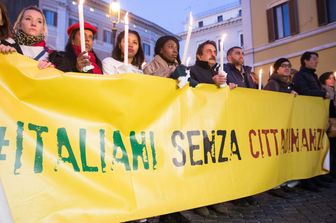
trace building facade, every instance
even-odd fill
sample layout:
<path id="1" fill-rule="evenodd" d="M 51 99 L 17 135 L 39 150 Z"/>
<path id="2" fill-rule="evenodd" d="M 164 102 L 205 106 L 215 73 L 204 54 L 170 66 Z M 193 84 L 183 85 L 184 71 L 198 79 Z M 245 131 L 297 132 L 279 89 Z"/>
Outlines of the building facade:
<path id="1" fill-rule="evenodd" d="M 217 50 L 219 53 L 219 43 L 222 36 L 225 32 L 227 34 L 226 38 L 224 42 L 224 62 L 226 58 L 226 51 L 230 48 L 234 46 L 239 46 L 244 47 L 243 42 L 244 38 L 242 24 L 242 13 L 240 1 L 237 1 L 230 4 L 226 4 L 221 7 L 200 13 L 195 15 L 192 33 L 189 46 L 188 55 L 191 59 L 191 63 L 195 62 L 197 48 L 201 43 L 210 40 L 215 41 L 217 46 Z M 181 45 L 182 50 L 184 45 L 187 33 L 186 31 L 178 35 L 182 38 Z M 189 21 L 186 21 L 186 29 Z M 219 62 L 219 55 L 216 60 Z"/>
<path id="2" fill-rule="evenodd" d="M 8 0 L 8 5 L 5 1 L 13 21 L 15 21 L 17 15 L 25 6 L 35 5 L 39 6 L 43 11 L 47 20 L 48 30 L 48 34 L 47 43 L 50 48 L 58 50 L 64 50 L 68 37 L 66 32 L 68 27 L 78 21 L 78 8 L 77 1 L 69 0 L 37 0 L 33 1 Z M 84 17 L 86 21 L 97 27 L 98 31 L 94 45 L 94 49 L 98 56 L 101 59 L 111 56 L 113 47 L 112 40 L 112 22 L 109 16 L 109 4 L 107 1 L 99 0 L 86 0 L 84 7 Z M 142 44 L 147 62 L 151 60 L 153 56 L 155 43 L 158 38 L 163 35 L 173 35 L 172 33 L 152 22 L 151 22 L 129 12 L 129 28 L 138 32 L 142 39 Z M 117 26 L 117 34 L 124 30 L 123 19 L 126 12 L 122 9 L 120 22 Z"/>
<path id="3" fill-rule="evenodd" d="M 263 83 L 267 81 L 270 67 L 278 58 L 282 57 L 289 58 L 295 69 L 300 69 L 300 56 L 306 51 L 314 51 L 318 52 L 320 61 L 317 71 L 319 75 L 327 71 L 336 71 L 336 0 L 330 0 L 242 0 L 243 27 L 244 33 L 244 42 L 246 59 L 246 63 L 253 64 L 255 71 L 258 71 L 261 67 L 265 71 L 263 77 Z"/>

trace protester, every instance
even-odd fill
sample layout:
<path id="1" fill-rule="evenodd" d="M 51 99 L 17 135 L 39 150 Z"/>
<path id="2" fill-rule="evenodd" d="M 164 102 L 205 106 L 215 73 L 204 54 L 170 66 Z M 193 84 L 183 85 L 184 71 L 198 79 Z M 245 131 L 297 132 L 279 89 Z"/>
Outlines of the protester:
<path id="1" fill-rule="evenodd" d="M 331 101 L 329 109 L 329 117 L 332 122 L 330 122 L 330 125 L 335 125 L 336 123 L 333 123 L 335 119 L 336 117 L 336 102 L 334 84 L 335 86 L 335 77 L 333 73 L 334 72 L 324 72 L 319 78 L 319 80 L 322 85 L 322 86 L 328 93 L 329 98 Z M 328 136 L 330 144 L 330 170 L 331 176 L 335 178 L 336 176 L 336 139 L 334 130 L 333 126 L 329 126 Z"/>
<path id="2" fill-rule="evenodd" d="M 42 11 L 38 8 L 34 6 L 30 6 L 22 10 L 19 15 L 14 25 L 14 34 L 13 38 L 15 41 L 16 46 L 12 47 L 8 46 L 6 47 L 0 46 L 0 52 L 3 53 L 17 52 L 33 59 L 39 61 L 38 68 L 43 69 L 49 67 L 53 67 L 52 63 L 48 61 L 49 53 L 52 51 L 46 46 L 47 28 L 46 21 Z"/>
<path id="3" fill-rule="evenodd" d="M 9 47 L 8 48 L 8 50 L 11 50 L 12 49 L 12 53 L 16 51 L 10 47 L 18 47 L 18 46 L 12 38 L 13 36 L 6 8 L 4 4 L 0 2 L 0 45 L 2 49 L 2 51 L 0 48 L 0 52 L 6 52 L 5 48 Z"/>
<path id="4" fill-rule="evenodd" d="M 219 86 L 225 83 L 226 83 L 226 78 L 223 73 L 219 73 L 219 66 L 216 62 L 217 52 L 216 43 L 213 41 L 209 41 L 209 40 L 204 42 L 199 45 L 196 54 L 196 60 L 195 65 L 191 66 L 190 69 L 190 74 L 191 78 L 199 83 L 204 83 L 215 84 Z M 236 85 L 231 83 L 231 88 L 236 87 L 234 86 Z"/>
<path id="5" fill-rule="evenodd" d="M 238 87 L 253 88 L 257 88 L 258 86 L 258 80 L 254 77 L 251 74 L 251 67 L 247 66 L 244 65 L 244 54 L 241 47 L 235 46 L 234 46 L 227 51 L 227 57 L 228 63 L 224 65 L 224 69 L 227 74 L 227 83 L 233 83 L 237 85 Z"/>
<path id="6" fill-rule="evenodd" d="M 304 52 L 300 59 L 301 64 L 301 68 L 293 77 L 293 82 L 295 91 L 300 95 L 315 96 L 319 97 L 328 98 L 329 96 L 326 90 L 322 88 L 322 86 L 319 81 L 317 76 L 315 73 L 318 63 L 318 55 L 316 52 L 312 52 L 306 51 L 308 52 Z M 320 192 L 320 187 L 331 187 L 321 180 L 324 178 L 317 177 L 313 177 L 315 178 L 305 179 L 301 180 L 301 187 L 306 190 L 314 192 Z"/>
<path id="7" fill-rule="evenodd" d="M 315 73 L 318 63 L 318 54 L 315 52 L 305 52 L 301 57 L 300 61 L 301 63 L 301 67 L 299 71 L 294 76 L 293 78 L 294 90 L 299 93 L 297 94 L 311 96 L 327 97 L 327 91 L 323 89 L 320 83 L 316 74 Z"/>
<path id="8" fill-rule="evenodd" d="M 154 59 L 148 64 L 146 65 L 144 69 L 144 73 L 147 74 L 164 77 L 170 77 L 173 72 L 175 71 L 176 67 L 180 65 L 181 63 L 179 55 L 179 41 L 173 36 L 162 36 L 157 40 L 154 51 L 155 55 Z"/>
<path id="9" fill-rule="evenodd" d="M 274 72 L 272 73 L 268 82 L 263 89 L 266 90 L 275 91 L 280 92 L 297 94 L 293 89 L 293 85 L 291 82 L 290 74 L 291 70 L 291 64 L 289 60 L 285 58 L 280 58 L 275 62 L 273 66 L 274 68 Z"/>
<path id="10" fill-rule="evenodd" d="M 55 52 L 50 55 L 50 60 L 55 64 L 56 68 L 61 70 L 65 72 L 86 72 L 82 70 L 84 67 L 92 65 L 93 69 L 89 70 L 88 73 L 102 74 L 102 64 L 100 60 L 95 53 L 93 49 L 93 43 L 97 30 L 94 26 L 89 23 L 85 22 L 84 24 L 85 40 L 85 51 L 81 53 L 81 42 L 79 28 L 79 23 L 74 24 L 68 28 L 67 33 L 69 38 L 65 48 L 65 52 Z"/>
<path id="11" fill-rule="evenodd" d="M 112 52 L 112 57 L 105 58 L 102 63 L 103 65 L 103 70 L 104 74 L 108 74 L 133 73 L 142 73 L 141 67 L 144 62 L 144 53 L 142 47 L 141 38 L 137 31 L 129 30 L 128 47 L 128 62 L 129 66 L 125 66 L 124 61 L 124 32 L 120 33 L 117 38 L 117 42 Z"/>

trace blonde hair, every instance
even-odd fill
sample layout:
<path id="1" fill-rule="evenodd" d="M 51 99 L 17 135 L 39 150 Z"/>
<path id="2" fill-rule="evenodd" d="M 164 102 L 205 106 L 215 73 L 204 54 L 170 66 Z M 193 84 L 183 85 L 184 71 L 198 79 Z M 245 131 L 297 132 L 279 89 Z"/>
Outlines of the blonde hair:
<path id="1" fill-rule="evenodd" d="M 20 13 L 17 18 L 16 23 L 15 21 L 13 28 L 15 33 L 16 32 L 19 30 L 20 30 L 21 24 L 21 22 L 23 18 L 25 12 L 29 10 L 33 10 L 38 12 L 42 15 L 43 21 L 43 33 L 42 33 L 45 39 L 46 39 L 47 35 L 48 35 L 48 31 L 46 23 L 46 20 L 42 10 L 39 8 L 35 6 L 29 6 L 31 7 L 24 8 Z"/>

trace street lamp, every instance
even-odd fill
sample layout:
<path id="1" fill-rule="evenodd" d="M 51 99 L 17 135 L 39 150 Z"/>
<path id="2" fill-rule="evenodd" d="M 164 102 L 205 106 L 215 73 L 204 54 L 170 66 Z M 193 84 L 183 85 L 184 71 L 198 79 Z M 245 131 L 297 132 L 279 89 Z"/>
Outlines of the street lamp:
<path id="1" fill-rule="evenodd" d="M 116 0 L 111 0 L 110 4 L 110 8 L 109 13 L 112 23 L 112 43 L 114 47 L 115 45 L 115 40 L 117 31 L 116 24 L 118 24 L 120 21 L 120 3 Z"/>

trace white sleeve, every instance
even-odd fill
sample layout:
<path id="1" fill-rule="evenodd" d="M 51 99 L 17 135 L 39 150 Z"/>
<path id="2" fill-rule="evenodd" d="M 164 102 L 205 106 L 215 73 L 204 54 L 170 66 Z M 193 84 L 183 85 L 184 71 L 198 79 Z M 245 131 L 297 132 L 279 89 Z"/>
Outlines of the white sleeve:
<path id="1" fill-rule="evenodd" d="M 103 73 L 109 75 L 117 74 L 119 73 L 115 63 L 114 64 L 113 58 L 106 58 L 102 61 Z"/>

